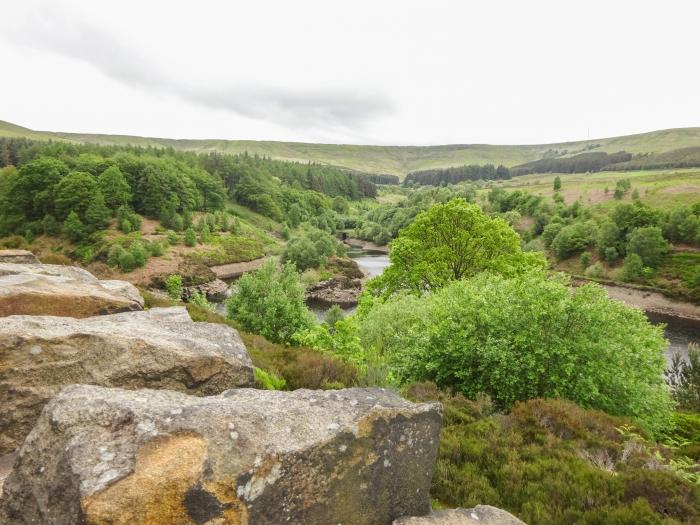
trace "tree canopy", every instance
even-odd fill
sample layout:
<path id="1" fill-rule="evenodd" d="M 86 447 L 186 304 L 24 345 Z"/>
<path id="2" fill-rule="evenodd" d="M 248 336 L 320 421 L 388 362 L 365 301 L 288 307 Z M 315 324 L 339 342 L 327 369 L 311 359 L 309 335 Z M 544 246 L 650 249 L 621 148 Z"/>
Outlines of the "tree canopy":
<path id="1" fill-rule="evenodd" d="M 391 245 L 390 257 L 391 263 L 382 276 L 372 283 L 374 293 L 389 294 L 402 290 L 419 293 L 438 289 L 452 281 L 468 278 L 487 270 L 507 275 L 511 275 L 532 267 L 545 268 L 545 262 L 542 256 L 536 253 L 523 253 L 518 235 L 503 219 L 490 217 L 478 207 L 460 197 L 444 204 L 437 204 L 419 214 L 411 224 L 403 229 Z"/>

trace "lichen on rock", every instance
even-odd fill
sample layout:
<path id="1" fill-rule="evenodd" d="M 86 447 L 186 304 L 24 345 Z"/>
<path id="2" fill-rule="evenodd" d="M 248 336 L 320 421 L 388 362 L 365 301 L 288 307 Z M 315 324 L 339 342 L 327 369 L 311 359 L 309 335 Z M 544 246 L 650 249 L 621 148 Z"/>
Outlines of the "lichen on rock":
<path id="1" fill-rule="evenodd" d="M 62 524 L 220 524 L 259 525 L 289 523 L 312 525 L 385 525 L 402 515 L 423 515 L 430 511 L 429 489 L 436 457 L 441 420 L 440 404 L 414 404 L 382 389 L 283 392 L 248 389 L 231 390 L 216 396 L 200 398 L 170 391 L 109 389 L 93 386 L 78 385 L 65 388 L 44 410 L 34 430 L 28 435 L 0 500 L 0 521 L 9 525 L 23 523 Z"/>

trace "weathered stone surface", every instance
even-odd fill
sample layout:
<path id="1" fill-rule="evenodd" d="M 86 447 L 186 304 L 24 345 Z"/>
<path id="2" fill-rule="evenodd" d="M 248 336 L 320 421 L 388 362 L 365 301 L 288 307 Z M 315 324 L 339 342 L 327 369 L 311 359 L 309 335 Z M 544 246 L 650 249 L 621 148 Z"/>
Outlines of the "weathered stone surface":
<path id="1" fill-rule="evenodd" d="M 253 366 L 238 333 L 225 325 L 193 322 L 183 307 L 173 307 L 81 319 L 43 316 L 9 316 L 0 321 L 0 455 L 17 448 L 33 426 L 43 406 L 65 385 L 80 383 L 129 388 L 165 388 L 202 396 L 220 393 L 229 388 L 254 385 Z"/>
<path id="2" fill-rule="evenodd" d="M 306 291 L 306 299 L 308 302 L 329 305 L 336 304 L 343 307 L 348 307 L 356 305 L 360 294 L 362 290 L 362 284 L 360 279 L 352 279 L 345 277 L 335 277 L 328 280 L 319 282 L 309 287 Z"/>
<path id="3" fill-rule="evenodd" d="M 0 250 L 0 263 L 29 264 L 39 264 L 40 262 L 32 252 L 26 250 L 12 249 L 6 249 L 4 250 Z"/>
<path id="4" fill-rule="evenodd" d="M 186 287 L 183 292 L 183 299 L 187 300 L 196 292 L 202 294 L 210 301 L 218 302 L 223 300 L 228 296 L 229 286 L 225 281 L 218 279 L 202 284 Z"/>
<path id="5" fill-rule="evenodd" d="M 406 517 L 395 520 L 393 525 L 525 525 L 525 523 L 506 511 L 487 505 L 479 505 L 470 509 L 456 509 L 438 512 L 422 517 Z"/>
<path id="6" fill-rule="evenodd" d="M 98 524 L 241 525 L 301 524 L 308 525 L 386 525 L 401 515 L 421 515 L 429 512 L 429 490 L 436 456 L 441 419 L 440 404 L 414 404 L 382 389 L 280 392 L 238 388 L 213 397 L 198 398 L 170 391 L 107 389 L 93 386 L 75 385 L 65 388 L 46 408 L 22 447 L 0 501 L 0 522 L 7 525 L 35 523 L 46 525 Z"/>
<path id="7" fill-rule="evenodd" d="M 124 281 L 108 280 L 99 280 L 87 271 L 80 268 L 57 265 L 0 263 L 0 316 L 17 315 L 55 315 L 81 318 L 96 315 L 139 310 L 143 309 L 143 300 L 138 291 L 133 285 Z"/>

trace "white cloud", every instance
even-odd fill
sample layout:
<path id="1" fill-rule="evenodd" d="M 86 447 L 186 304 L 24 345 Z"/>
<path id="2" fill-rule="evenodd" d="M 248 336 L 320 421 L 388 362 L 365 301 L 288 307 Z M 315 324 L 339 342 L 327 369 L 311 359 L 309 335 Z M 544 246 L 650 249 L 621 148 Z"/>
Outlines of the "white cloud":
<path id="1" fill-rule="evenodd" d="M 151 1 L 17 0 L 4 3 L 0 32 L 0 68 L 4 73 L 0 118 L 39 129 L 152 135 L 175 137 L 240 138 L 364 143 L 535 143 L 614 135 L 671 127 L 700 125 L 695 35 L 698 8 L 694 2 L 602 2 L 509 1 L 463 2 L 445 0 L 393 2 L 262 1 L 229 2 L 213 0 L 194 2 Z"/>

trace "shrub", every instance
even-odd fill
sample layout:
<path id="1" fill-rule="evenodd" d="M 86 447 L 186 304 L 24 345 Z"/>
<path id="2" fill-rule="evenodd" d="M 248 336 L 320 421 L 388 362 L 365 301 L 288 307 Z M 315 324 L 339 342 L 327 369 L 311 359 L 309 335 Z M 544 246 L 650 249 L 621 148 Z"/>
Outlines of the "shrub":
<path id="1" fill-rule="evenodd" d="M 628 253 L 635 254 L 641 257 L 644 265 L 653 268 L 658 266 L 664 255 L 668 252 L 669 248 L 668 242 L 664 239 L 660 228 L 655 226 L 634 229 L 628 236 Z"/>
<path id="2" fill-rule="evenodd" d="M 88 233 L 86 228 L 75 211 L 71 211 L 63 224 L 63 232 L 66 238 L 75 243 L 84 241 L 87 237 Z"/>
<path id="3" fill-rule="evenodd" d="M 169 245 L 173 246 L 178 244 L 180 242 L 180 238 L 176 232 L 171 230 L 168 230 L 166 236 L 167 234 L 167 240 Z"/>
<path id="4" fill-rule="evenodd" d="M 550 247 L 559 259 L 565 259 L 585 249 L 593 242 L 596 231 L 594 226 L 590 223 L 583 223 L 580 222 L 563 227 L 552 241 Z"/>
<path id="5" fill-rule="evenodd" d="M 590 265 L 591 261 L 591 256 L 589 252 L 583 252 L 580 257 L 580 262 L 581 266 L 585 269 Z"/>
<path id="6" fill-rule="evenodd" d="M 245 330 L 261 334 L 273 342 L 290 342 L 295 332 L 311 327 L 315 320 L 305 303 L 304 290 L 300 282 L 298 274 L 292 264 L 286 264 L 280 272 L 273 261 L 269 261 L 256 271 L 245 274 L 237 282 L 238 291 L 228 299 L 227 306 L 229 317 L 239 322 Z"/>
<path id="7" fill-rule="evenodd" d="M 663 379 L 665 342 L 661 328 L 651 325 L 642 312 L 609 299 L 603 287 L 590 283 L 570 291 L 565 279 L 547 279 L 543 273 L 511 278 L 482 274 L 467 281 L 453 283 L 441 291 L 421 298 L 405 297 L 374 306 L 365 315 L 358 329 L 363 347 L 387 357 L 393 373 L 402 381 L 429 380 L 470 397 L 486 392 L 501 408 L 507 409 L 518 400 L 551 396 L 561 397 L 614 414 L 634 417 L 656 432 L 669 418 L 671 402 Z"/>
<path id="8" fill-rule="evenodd" d="M 83 265 L 88 265 L 93 261 L 94 257 L 94 252 L 91 246 L 82 246 L 77 249 L 75 254 Z"/>
<path id="9" fill-rule="evenodd" d="M 119 259 L 121 255 L 125 250 L 122 246 L 118 244 L 113 244 L 115 245 L 110 246 L 107 257 L 107 264 L 110 266 L 115 267 L 119 266 Z"/>
<path id="10" fill-rule="evenodd" d="M 690 343 L 688 347 L 688 357 L 686 361 L 681 354 L 675 353 L 672 358 L 671 366 L 666 372 L 666 377 L 668 382 L 672 389 L 673 396 L 680 408 L 692 411 L 700 412 L 700 347 L 696 344 Z"/>
<path id="11" fill-rule="evenodd" d="M 132 253 L 126 250 L 121 250 L 118 255 L 118 266 L 121 271 L 127 273 L 134 270 L 137 266 L 136 262 Z"/>
<path id="12" fill-rule="evenodd" d="M 460 395 L 448 395 L 425 382 L 408 388 L 407 397 L 417 401 L 442 401 L 444 420 L 431 495 L 444 507 L 471 507 L 477 504 L 487 504 L 506 509 L 528 523 L 540 525 L 578 524 L 583 525 L 631 525 L 693 523 L 700 517 L 700 501 L 697 488 L 668 471 L 642 468 L 647 464 L 652 468 L 664 468 L 656 457 L 657 446 L 641 441 L 632 441 L 617 431 L 628 422 L 597 411 L 583 409 L 563 400 L 532 400 L 516 404 L 510 414 L 491 415 L 490 405 L 486 399 L 469 400 Z"/>
<path id="13" fill-rule="evenodd" d="M 610 247 L 605 248 L 604 253 L 605 260 L 609 263 L 613 263 L 615 261 L 619 258 L 619 254 L 617 249 L 612 246 L 608 246 Z"/>
<path id="14" fill-rule="evenodd" d="M 164 251 L 163 245 L 159 241 L 154 241 L 146 244 L 146 248 L 150 256 L 158 257 L 163 255 Z"/>
<path id="15" fill-rule="evenodd" d="M 294 263 L 299 270 L 303 271 L 312 268 L 317 268 L 326 261 L 328 257 L 339 252 L 338 242 L 328 233 L 322 230 L 315 228 L 306 228 L 299 234 L 290 239 L 282 255 L 282 261 Z"/>
<path id="16" fill-rule="evenodd" d="M 209 302 L 205 294 L 195 291 L 188 297 L 188 302 L 197 305 L 202 308 L 209 310 L 213 310 L 214 306 Z"/>
<path id="17" fill-rule="evenodd" d="M 165 284 L 166 292 L 172 299 L 177 301 L 181 300 L 183 291 L 183 281 L 181 276 L 177 274 L 170 274 L 165 280 Z"/>
<path id="18" fill-rule="evenodd" d="M 144 245 L 141 241 L 133 241 L 130 246 L 128 250 L 132 256 L 134 261 L 135 267 L 141 267 L 145 266 L 148 259 L 149 254 L 146 249 Z"/>
<path id="19" fill-rule="evenodd" d="M 621 272 L 621 279 L 628 282 L 641 280 L 644 275 L 644 267 L 642 259 L 639 255 L 632 253 L 625 258 Z"/>
<path id="20" fill-rule="evenodd" d="M 256 383 L 259 388 L 266 390 L 285 390 L 286 382 L 284 379 L 277 376 L 271 372 L 267 372 L 255 366 L 254 372 Z"/>
<path id="21" fill-rule="evenodd" d="M 585 271 L 585 275 L 589 277 L 596 278 L 602 278 L 604 275 L 604 269 L 601 263 L 597 262 L 592 265 L 588 266 Z"/>
<path id="22" fill-rule="evenodd" d="M 45 264 L 49 264 L 62 265 L 69 266 L 73 264 L 72 260 L 66 256 L 62 254 L 58 253 L 48 253 L 50 254 L 42 255 L 40 258 L 41 263 Z"/>
<path id="23" fill-rule="evenodd" d="M 195 246 L 196 244 L 196 234 L 194 229 L 190 226 L 190 228 L 189 226 L 185 232 L 185 234 L 184 241 L 186 246 L 191 247 Z"/>

